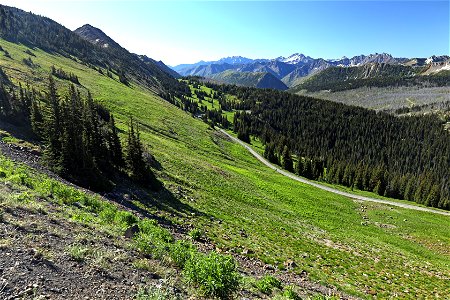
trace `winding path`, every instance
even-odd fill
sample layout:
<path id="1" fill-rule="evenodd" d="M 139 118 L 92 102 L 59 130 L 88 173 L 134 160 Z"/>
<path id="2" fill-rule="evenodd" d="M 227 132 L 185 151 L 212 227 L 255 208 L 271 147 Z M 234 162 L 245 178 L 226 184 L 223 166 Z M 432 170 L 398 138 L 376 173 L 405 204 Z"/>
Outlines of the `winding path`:
<path id="1" fill-rule="evenodd" d="M 292 179 L 315 187 L 326 191 L 347 197 L 353 199 L 361 201 L 367 201 L 391 205 L 407 209 L 434 213 L 443 215 L 450 216 L 450 212 L 429 208 L 411 205 L 409 204 L 396 202 L 380 199 L 375 198 L 367 197 L 346 192 L 330 187 L 302 178 L 284 170 L 272 164 L 264 158 L 258 153 L 249 146 L 240 140 L 234 137 L 225 131 L 220 129 L 221 132 L 234 141 L 238 143 L 247 149 L 251 154 L 268 167 L 283 175 Z"/>

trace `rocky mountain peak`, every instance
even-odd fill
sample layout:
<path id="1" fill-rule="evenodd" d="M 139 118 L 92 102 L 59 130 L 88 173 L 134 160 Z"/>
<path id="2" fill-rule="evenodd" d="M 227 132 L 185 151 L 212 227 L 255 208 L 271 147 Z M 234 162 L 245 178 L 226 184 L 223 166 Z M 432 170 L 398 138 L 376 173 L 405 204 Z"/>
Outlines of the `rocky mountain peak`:
<path id="1" fill-rule="evenodd" d="M 120 46 L 101 30 L 89 24 L 86 24 L 81 27 L 76 29 L 74 32 L 86 40 L 94 44 L 99 45 L 104 48 L 107 48 L 113 46 Z"/>

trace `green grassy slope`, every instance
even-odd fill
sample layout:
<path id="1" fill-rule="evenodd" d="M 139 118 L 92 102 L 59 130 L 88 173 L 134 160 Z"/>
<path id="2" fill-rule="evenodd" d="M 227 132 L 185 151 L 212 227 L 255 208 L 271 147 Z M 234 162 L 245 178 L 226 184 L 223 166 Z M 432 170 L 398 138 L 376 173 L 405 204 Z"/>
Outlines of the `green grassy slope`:
<path id="1" fill-rule="evenodd" d="M 240 252 L 244 249 L 252 250 L 251 255 L 278 266 L 289 260 L 295 261 L 298 266 L 294 272 L 306 271 L 310 279 L 337 286 L 342 290 L 369 298 L 374 291 L 381 298 L 393 297 L 406 298 L 444 297 L 450 275 L 450 233 L 448 229 L 449 217 L 372 204 L 358 204 L 344 197 L 328 193 L 288 179 L 270 170 L 262 165 L 241 147 L 231 142 L 205 124 L 151 93 L 137 86 L 128 87 L 72 60 L 35 50 L 33 60 L 39 67 L 32 69 L 22 64 L 22 59 L 29 56 L 23 52 L 26 48 L 0 40 L 0 45 L 9 51 L 13 60 L 0 56 L 0 66 L 17 83 L 30 81 L 43 87 L 52 64 L 77 75 L 82 85 L 90 90 L 94 96 L 112 110 L 122 130 L 130 114 L 142 124 L 142 138 L 163 168 L 156 173 L 170 191 L 182 190 L 181 205 L 171 205 L 175 221 L 194 224 L 205 229 L 207 236 L 221 249 Z M 154 207 L 146 208 L 155 211 L 159 200 L 164 202 L 162 195 L 153 195 Z M 189 206 L 198 211 L 195 217 L 181 208 Z M 246 231 L 247 237 L 243 237 L 241 231 Z M 64 87 L 68 83 L 59 81 Z"/>

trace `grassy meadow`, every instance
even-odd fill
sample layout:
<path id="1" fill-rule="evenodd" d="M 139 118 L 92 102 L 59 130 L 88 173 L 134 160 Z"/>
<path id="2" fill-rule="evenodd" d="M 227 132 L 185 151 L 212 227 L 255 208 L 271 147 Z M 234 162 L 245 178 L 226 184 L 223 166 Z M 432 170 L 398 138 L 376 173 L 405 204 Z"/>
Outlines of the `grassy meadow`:
<path id="1" fill-rule="evenodd" d="M 293 272 L 306 271 L 310 280 L 337 287 L 345 292 L 366 298 L 376 294 L 377 298 L 396 298 L 409 299 L 442 298 L 448 296 L 450 272 L 450 242 L 449 217 L 376 204 L 366 203 L 361 204 L 341 196 L 329 193 L 286 178 L 264 166 L 242 147 L 234 143 L 204 123 L 158 97 L 150 91 L 134 85 L 129 87 L 69 58 L 49 54 L 37 49 L 31 50 L 37 57 L 31 57 L 36 66 L 30 69 L 21 60 L 30 56 L 24 52 L 27 47 L 0 40 L 0 45 L 11 54 L 12 59 L 0 55 L 0 65 L 15 83 L 30 84 L 44 88 L 52 65 L 78 76 L 83 91 L 89 89 L 97 100 L 103 103 L 114 113 L 120 129 L 125 133 L 127 120 L 132 115 L 141 125 L 142 140 L 161 165 L 156 173 L 167 189 L 175 194 L 181 189 L 182 193 L 172 205 L 165 205 L 164 195 L 150 194 L 143 207 L 153 213 L 162 214 L 176 222 L 187 224 L 200 229 L 223 251 L 240 253 L 246 249 L 250 255 L 282 269 L 284 261 L 293 260 L 297 266 Z M 66 87 L 69 83 L 57 79 L 60 87 Z"/>

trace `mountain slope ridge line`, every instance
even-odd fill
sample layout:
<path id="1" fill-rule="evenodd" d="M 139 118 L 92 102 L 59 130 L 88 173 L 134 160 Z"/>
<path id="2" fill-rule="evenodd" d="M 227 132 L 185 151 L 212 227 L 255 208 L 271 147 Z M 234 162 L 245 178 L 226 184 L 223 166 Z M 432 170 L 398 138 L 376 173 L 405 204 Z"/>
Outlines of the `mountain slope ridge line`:
<path id="1" fill-rule="evenodd" d="M 224 129 L 218 129 L 225 135 L 242 146 L 247 150 L 257 159 L 265 165 L 273 170 L 285 176 L 302 183 L 307 184 L 326 191 L 347 197 L 356 200 L 363 201 L 372 202 L 390 205 L 402 208 L 433 213 L 448 216 L 450 216 L 450 212 L 441 211 L 413 205 L 401 203 L 358 195 L 346 192 L 333 188 L 302 178 L 282 169 L 272 164 L 263 157 L 252 148 L 240 140 L 226 132 Z"/>

